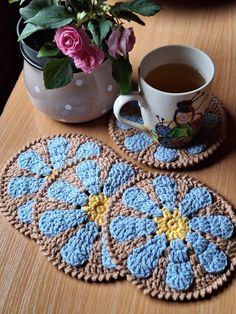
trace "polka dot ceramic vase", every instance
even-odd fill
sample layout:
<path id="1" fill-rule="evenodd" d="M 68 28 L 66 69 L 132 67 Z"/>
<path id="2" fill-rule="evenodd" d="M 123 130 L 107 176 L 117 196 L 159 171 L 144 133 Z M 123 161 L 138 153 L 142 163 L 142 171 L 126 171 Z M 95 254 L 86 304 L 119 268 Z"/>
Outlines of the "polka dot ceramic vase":
<path id="1" fill-rule="evenodd" d="M 79 123 L 93 120 L 101 116 L 112 109 L 113 104 L 119 93 L 119 87 L 112 76 L 112 70 L 111 63 L 107 61 L 97 67 L 97 69 L 90 74 L 87 74 L 82 72 L 74 73 L 72 81 L 67 85 L 61 88 L 53 89 L 46 89 L 43 80 L 43 74 L 42 70 L 36 67 L 25 60 L 24 63 L 24 76 L 26 88 L 33 104 L 37 107 L 37 109 L 49 116 L 51 118 L 62 122 L 73 123 Z"/>

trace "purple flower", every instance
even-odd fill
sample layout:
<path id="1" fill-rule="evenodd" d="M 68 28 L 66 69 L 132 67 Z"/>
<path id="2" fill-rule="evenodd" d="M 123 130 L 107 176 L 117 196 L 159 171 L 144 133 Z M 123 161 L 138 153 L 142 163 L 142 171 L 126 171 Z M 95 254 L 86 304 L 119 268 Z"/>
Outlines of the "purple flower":
<path id="1" fill-rule="evenodd" d="M 84 29 L 77 30 L 75 27 L 71 26 L 64 26 L 66 27 L 59 28 L 56 33 L 55 37 L 55 41 L 57 45 L 58 48 L 66 55 L 72 57 L 87 46 L 89 45 L 89 38 Z"/>
<path id="2" fill-rule="evenodd" d="M 92 45 L 86 47 L 82 50 L 76 55 L 73 56 L 76 68 L 78 68 L 82 69 L 83 72 L 87 73 L 91 73 L 97 66 L 103 62 L 105 56 L 102 50 L 99 49 L 96 44 L 90 44 Z"/>
<path id="3" fill-rule="evenodd" d="M 129 54 L 127 53 L 132 50 L 135 43 L 135 38 L 133 30 L 133 28 L 129 28 L 125 29 L 123 26 L 119 26 L 115 31 L 113 31 L 108 39 L 107 43 L 109 48 L 109 53 L 112 57 L 116 59 L 120 57 L 120 56 L 125 57 Z"/>

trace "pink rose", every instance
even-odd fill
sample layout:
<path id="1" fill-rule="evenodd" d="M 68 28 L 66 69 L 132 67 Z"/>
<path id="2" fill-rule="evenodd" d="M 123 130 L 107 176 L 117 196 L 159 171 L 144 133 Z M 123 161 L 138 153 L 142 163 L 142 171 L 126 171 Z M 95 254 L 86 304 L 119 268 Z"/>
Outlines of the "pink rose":
<path id="1" fill-rule="evenodd" d="M 55 35 L 55 39 L 57 47 L 66 55 L 71 57 L 75 54 L 76 54 L 86 46 L 89 44 L 89 38 L 84 29 L 77 30 L 75 27 L 71 26 L 64 26 L 66 27 L 59 28 L 56 33 Z"/>
<path id="2" fill-rule="evenodd" d="M 109 48 L 109 53 L 112 57 L 116 59 L 120 57 L 120 56 L 125 57 L 129 54 L 127 53 L 132 50 L 135 43 L 135 38 L 133 30 L 133 28 L 129 28 L 125 29 L 123 26 L 119 26 L 116 30 L 112 32 L 108 39 L 107 43 Z"/>
<path id="3" fill-rule="evenodd" d="M 91 73 L 97 66 L 103 62 L 105 56 L 103 51 L 98 48 L 96 44 L 90 44 L 92 45 L 86 47 L 82 50 L 76 55 L 73 56 L 76 68 L 78 68 L 82 69 L 83 72 L 87 73 Z"/>

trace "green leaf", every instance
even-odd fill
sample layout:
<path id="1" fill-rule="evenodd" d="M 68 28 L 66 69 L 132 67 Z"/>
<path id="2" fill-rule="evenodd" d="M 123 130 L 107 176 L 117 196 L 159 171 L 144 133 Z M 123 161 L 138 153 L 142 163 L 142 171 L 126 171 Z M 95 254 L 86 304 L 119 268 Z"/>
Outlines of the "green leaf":
<path id="1" fill-rule="evenodd" d="M 116 17 L 122 19 L 124 19 L 130 22 L 131 21 L 137 22 L 139 24 L 144 26 L 145 24 L 137 15 L 129 11 L 119 11 L 116 13 Z"/>
<path id="2" fill-rule="evenodd" d="M 113 59 L 112 57 L 112 75 L 119 85 L 120 87 L 120 94 L 123 95 L 127 94 L 131 89 L 131 85 L 132 67 L 128 59 Z"/>
<path id="3" fill-rule="evenodd" d="M 113 24 L 110 20 L 104 20 L 104 19 L 99 21 L 99 44 L 100 46 L 102 42 L 106 37 L 112 28 Z"/>
<path id="4" fill-rule="evenodd" d="M 99 39 L 98 26 L 96 22 L 94 21 L 89 21 L 87 25 L 88 30 L 91 32 L 93 39 L 94 42 L 98 45 L 99 45 Z"/>
<path id="5" fill-rule="evenodd" d="M 160 11 L 161 7 L 159 4 L 157 4 L 155 0 L 131 0 L 133 1 L 125 2 L 124 3 L 122 2 L 118 3 L 113 6 L 113 10 L 114 12 L 124 10 L 130 11 L 145 16 L 150 16 L 154 15 L 158 12 Z"/>
<path id="6" fill-rule="evenodd" d="M 72 22 L 73 20 L 73 14 L 66 10 L 64 6 L 60 5 L 54 5 L 49 7 L 48 7 L 41 10 L 33 17 L 26 21 L 34 24 L 38 26 L 41 26 L 47 28 L 58 28 L 66 25 Z"/>
<path id="7" fill-rule="evenodd" d="M 60 52 L 58 48 L 53 44 L 49 43 L 45 43 L 40 49 L 37 55 L 37 57 L 53 57 L 57 56 Z"/>
<path id="8" fill-rule="evenodd" d="M 44 83 L 46 88 L 48 89 L 52 89 L 61 87 L 66 85 L 71 82 L 71 81 L 73 77 L 73 72 L 70 60 L 70 58 L 66 57 L 64 58 L 56 58 L 48 61 L 45 65 L 43 71 Z"/>
<path id="9" fill-rule="evenodd" d="M 22 31 L 19 37 L 18 36 L 18 41 L 20 41 L 24 39 L 34 33 L 40 30 L 44 29 L 44 27 L 33 25 L 35 24 L 27 23 L 23 30 Z"/>
<path id="10" fill-rule="evenodd" d="M 33 17 L 42 9 L 50 6 L 53 5 L 53 0 L 43 0 L 39 1 L 37 0 L 33 0 L 25 7 L 20 9 L 20 13 L 22 17 L 26 20 L 27 20 Z"/>

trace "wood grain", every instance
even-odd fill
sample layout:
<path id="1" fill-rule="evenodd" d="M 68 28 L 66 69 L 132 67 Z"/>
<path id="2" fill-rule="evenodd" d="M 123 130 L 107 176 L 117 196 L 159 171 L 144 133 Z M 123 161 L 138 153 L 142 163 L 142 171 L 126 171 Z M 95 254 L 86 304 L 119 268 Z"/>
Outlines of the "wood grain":
<path id="1" fill-rule="evenodd" d="M 107 284 L 91 284 L 73 279 L 56 269 L 39 250 L 37 244 L 18 233 L 0 214 L 0 313 L 41 313 L 123 313 L 131 314 L 146 313 L 185 314 L 234 313 L 236 306 L 236 280 L 234 279 L 216 296 L 202 301 L 185 303 L 179 303 L 160 301 L 145 295 L 130 283 L 121 281 Z M 236 208 L 236 186 L 235 182 L 236 172 L 236 90 L 235 86 L 236 78 L 235 66 L 236 62 L 236 1 L 199 1 L 197 5 L 183 4 L 189 1 L 168 1 L 162 0 L 163 11 L 153 17 L 145 19 L 146 27 L 133 25 L 137 40 L 135 47 L 131 55 L 131 61 L 134 69 L 133 78 L 136 82 L 138 65 L 142 57 L 152 49 L 162 45 L 178 43 L 192 45 L 205 51 L 211 56 L 215 64 L 216 72 L 212 91 L 222 100 L 228 115 L 228 135 L 227 139 L 218 151 L 212 157 L 195 167 L 178 171 L 189 175 L 205 183 L 218 192 Z M 27 143 L 39 137 L 68 132 L 85 134 L 101 140 L 126 159 L 131 160 L 122 153 L 112 141 L 108 134 L 108 120 L 109 114 L 92 122 L 76 125 L 63 124 L 49 119 L 32 106 L 25 89 L 22 73 L 0 118 L 0 169 L 7 160 Z M 147 167 L 142 167 L 149 171 L 154 171 Z"/>

